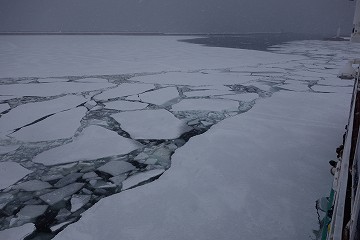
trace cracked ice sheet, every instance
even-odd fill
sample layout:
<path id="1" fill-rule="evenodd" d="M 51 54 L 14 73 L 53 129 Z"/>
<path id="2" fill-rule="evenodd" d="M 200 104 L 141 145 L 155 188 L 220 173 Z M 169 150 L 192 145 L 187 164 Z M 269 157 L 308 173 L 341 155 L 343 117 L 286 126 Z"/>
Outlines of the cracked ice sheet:
<path id="1" fill-rule="evenodd" d="M 120 113 L 112 115 L 113 118 L 120 123 L 122 128 L 130 134 L 133 139 L 174 139 L 179 137 L 183 133 L 187 131 L 192 130 L 184 122 L 176 118 L 169 112 L 165 110 L 161 109 L 159 110 L 149 110 L 126 112 Z"/>
<path id="2" fill-rule="evenodd" d="M 214 85 L 223 85 L 240 84 L 255 80 L 259 77 L 240 74 L 232 73 L 216 73 L 212 74 L 194 73 L 171 72 L 155 75 L 151 75 L 135 77 L 130 80 L 137 81 L 146 83 L 169 84 L 186 85 L 191 86 Z"/>
<path id="3" fill-rule="evenodd" d="M 51 165 L 86 160 L 90 160 L 124 154 L 128 153 L 140 147 L 142 145 L 133 140 L 125 138 L 112 131 L 105 129 L 105 128 L 93 125 L 88 127 L 72 142 L 49 150 L 41 153 L 34 158 L 33 162 L 42 163 L 46 165 Z"/>
<path id="4" fill-rule="evenodd" d="M 135 94 L 139 94 L 152 89 L 155 87 L 153 84 L 130 83 L 129 83 L 123 83 L 118 86 L 118 87 L 105 91 L 102 93 L 98 95 L 94 96 L 94 99 L 99 100 L 107 100 L 112 98 L 116 98 L 133 95 Z"/>
<path id="5" fill-rule="evenodd" d="M 13 184 L 21 179 L 28 174 L 33 172 L 27 169 L 26 169 L 19 164 L 14 162 L 0 162 L 0 189 L 6 188 L 7 187 Z"/>
<path id="6" fill-rule="evenodd" d="M 85 102 L 86 102 L 85 98 L 77 96 L 70 95 L 70 96 L 61 97 L 56 99 L 42 102 L 30 103 L 24 104 L 16 107 L 6 114 L 1 116 L 0 121 L 0 133 L 4 133 L 13 129 L 15 129 L 23 126 L 50 114 L 52 114 L 73 108 Z"/>
<path id="7" fill-rule="evenodd" d="M 85 83 L 65 82 L 52 82 L 54 83 L 20 84 L 16 84 L 2 85 L 0 89 L 0 94 L 9 94 L 14 95 L 19 97 L 26 96 L 54 96 L 64 94 L 75 93 L 80 92 L 91 91 L 111 87 L 116 85 L 107 82 L 97 83 L 89 83 L 83 84 Z"/>
<path id="8" fill-rule="evenodd" d="M 173 155 L 172 167 L 153 183 L 103 199 L 83 214 L 81 219 L 56 236 L 55 240 L 63 240 L 71 238 L 102 239 L 170 239 L 174 240 L 193 239 L 203 240 L 212 239 L 225 239 L 234 240 L 239 238 L 252 240 L 261 239 L 298 240 L 307 239 L 318 226 L 316 215 L 313 206 L 314 200 L 328 193 L 328 185 L 322 183 L 330 183 L 332 178 L 328 172 L 322 170 L 328 168 L 328 161 L 333 155 L 333 151 L 341 142 L 341 137 L 347 117 L 350 95 L 340 94 L 298 93 L 285 91 L 276 93 L 270 98 L 258 102 L 251 111 L 225 120 L 214 126 L 207 132 L 193 138 Z"/>
<path id="9" fill-rule="evenodd" d="M 29 126 L 25 127 L 14 133 L 9 135 L 15 138 L 22 141 L 34 142 L 41 141 L 47 141 L 59 139 L 72 137 L 80 126 L 80 121 L 85 115 L 88 110 L 84 107 L 78 107 L 73 109 L 55 114 L 41 121 Z"/>
<path id="10" fill-rule="evenodd" d="M 165 88 L 160 89 L 152 91 L 151 91 L 135 96 L 128 97 L 127 99 L 132 100 L 138 100 L 144 102 L 151 103 L 157 105 L 162 105 L 171 100 L 179 97 L 179 93 L 175 87 L 167 87 Z"/>

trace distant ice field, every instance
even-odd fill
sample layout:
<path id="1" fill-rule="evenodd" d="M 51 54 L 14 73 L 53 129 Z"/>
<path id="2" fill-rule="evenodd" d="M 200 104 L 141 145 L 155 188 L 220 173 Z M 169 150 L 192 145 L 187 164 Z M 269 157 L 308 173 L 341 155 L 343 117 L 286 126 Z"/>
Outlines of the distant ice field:
<path id="1" fill-rule="evenodd" d="M 328 194 L 332 181 L 328 161 L 336 157 L 335 150 L 341 143 L 347 121 L 353 81 L 337 79 L 336 75 L 345 62 L 360 55 L 360 48 L 347 42 L 297 41 L 272 46 L 265 51 L 203 46 L 181 41 L 189 37 L 159 36 L 0 36 L 0 184 L 0 239 L 16 239 L 29 235 L 28 239 L 94 239 L 154 240 L 163 239 L 230 239 L 272 239 L 289 240 L 315 239 L 319 226 L 314 206 L 317 199 Z"/>

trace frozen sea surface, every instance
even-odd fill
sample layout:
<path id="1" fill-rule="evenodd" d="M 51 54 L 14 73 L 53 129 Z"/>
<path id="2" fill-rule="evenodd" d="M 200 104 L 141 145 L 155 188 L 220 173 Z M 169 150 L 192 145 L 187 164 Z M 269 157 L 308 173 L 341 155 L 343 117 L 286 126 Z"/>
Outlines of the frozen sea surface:
<path id="1" fill-rule="evenodd" d="M 299 41 L 271 47 L 271 52 L 207 47 L 177 41 L 185 37 L 77 36 L 0 36 L 1 54 L 6 57 L 0 58 L 0 170 L 1 174 L 0 209 L 0 235 L 10 239 L 23 238 L 36 226 L 36 230 L 25 239 L 251 239 L 315 239 L 319 228 L 314 204 L 316 199 L 328 194 L 331 177 L 328 170 L 328 161 L 335 157 L 335 149 L 341 143 L 351 98 L 352 82 L 336 79 L 337 70 L 349 59 L 357 57 L 360 53 L 347 42 Z"/>

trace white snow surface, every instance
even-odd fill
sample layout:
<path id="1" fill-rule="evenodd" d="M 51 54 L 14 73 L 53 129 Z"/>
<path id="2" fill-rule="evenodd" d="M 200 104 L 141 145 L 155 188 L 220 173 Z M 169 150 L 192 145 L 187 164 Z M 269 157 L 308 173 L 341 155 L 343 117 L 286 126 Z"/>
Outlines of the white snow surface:
<path id="1" fill-rule="evenodd" d="M 48 165 L 86 160 L 93 160 L 99 158 L 128 153 L 140 147 L 141 145 L 133 140 L 125 138 L 110 130 L 105 129 L 105 128 L 93 125 L 88 127 L 72 142 L 49 150 L 41 153 L 32 160 L 35 162 L 41 163 Z"/>
<path id="2" fill-rule="evenodd" d="M 139 94 L 152 89 L 155 88 L 153 84 L 129 83 L 123 83 L 117 87 L 106 91 L 100 94 L 95 96 L 94 98 L 98 100 L 107 100 L 112 98 L 116 98 L 133 95 L 135 94 Z"/>
<path id="3" fill-rule="evenodd" d="M 317 219 L 313 205 L 315 200 L 328 191 L 331 181 L 331 177 L 326 170 L 328 166 L 327 162 L 333 155 L 333 151 L 341 141 L 341 136 L 348 112 L 349 96 L 338 94 L 298 93 L 280 92 L 268 99 L 259 101 L 251 111 L 226 120 L 212 127 L 210 131 L 193 138 L 183 147 L 177 150 L 173 156 L 172 165 L 159 179 L 151 184 L 133 189 L 129 191 L 103 199 L 92 208 L 83 214 L 82 218 L 55 237 L 55 239 L 83 238 L 88 239 L 113 238 L 130 239 L 170 239 L 174 240 L 193 239 L 265 239 L 306 239 L 310 237 L 312 227 L 316 226 Z M 326 180 L 327 184 L 318 181 L 319 178 Z"/>
<path id="4" fill-rule="evenodd" d="M 80 104 L 85 102 L 86 100 L 82 97 L 70 95 L 62 97 L 52 100 L 41 102 L 29 103 L 18 106 L 6 114 L 0 117 L 0 132 L 4 133 L 10 130 L 18 128 L 23 126 L 48 115 L 52 114 L 73 108 Z"/>
<path id="5" fill-rule="evenodd" d="M 0 239 L 9 240 L 23 240 L 24 238 L 35 230 L 35 227 L 33 223 L 28 223 L 26 224 L 21 226 L 8 229 L 1 231 L 0 232 Z"/>
<path id="6" fill-rule="evenodd" d="M 72 137 L 77 129 L 80 125 L 80 120 L 84 117 L 87 110 L 85 107 L 78 107 L 73 109 L 58 113 L 51 116 L 42 121 L 36 123 L 32 125 L 25 127 L 14 133 L 10 135 L 21 141 L 35 142 L 38 141 L 46 141 Z"/>
<path id="7" fill-rule="evenodd" d="M 10 108 L 9 104 L 5 103 L 6 104 L 0 104 L 0 113 L 5 111 L 9 109 Z"/>
<path id="8" fill-rule="evenodd" d="M 127 99 L 132 100 L 138 100 L 144 102 L 151 103 L 157 105 L 162 105 L 171 100 L 175 98 L 179 97 L 177 89 L 174 87 L 166 87 L 168 88 L 164 88 L 144 93 L 137 96 L 132 96 L 127 98 Z"/>
<path id="9" fill-rule="evenodd" d="M 115 85 L 107 82 L 95 83 L 90 82 L 86 84 L 73 82 L 54 82 L 52 83 L 40 83 L 20 84 L 2 85 L 0 89 L 0 94 L 2 95 L 9 94 L 14 95 L 19 97 L 24 96 L 53 96 L 57 95 L 89 91 L 115 86 Z"/>
<path id="10" fill-rule="evenodd" d="M 137 110 L 146 108 L 148 105 L 149 104 L 139 102 L 121 101 L 115 101 L 111 102 L 105 103 L 105 108 L 114 109 L 123 111 L 132 110 Z"/>
<path id="11" fill-rule="evenodd" d="M 0 58 L 0 77 L 49 77 L 74 76 L 127 73 L 148 72 L 176 71 L 185 69 L 190 70 L 236 67 L 247 65 L 257 65 L 260 58 L 263 63 L 271 63 L 279 60 L 278 56 L 270 53 L 237 49 L 202 47 L 197 45 L 176 41 L 187 37 L 169 36 L 165 37 L 149 36 L 135 37 L 131 36 L 7 36 L 1 35 L 0 40 L 0 55 L 4 57 Z M 283 61 L 301 58 L 283 54 Z"/>
<path id="12" fill-rule="evenodd" d="M 185 99 L 180 102 L 174 105 L 173 106 L 171 110 L 174 111 L 182 111 L 201 110 L 213 111 L 232 110 L 236 110 L 239 106 L 238 102 L 230 100 L 216 99 Z"/>
<path id="13" fill-rule="evenodd" d="M 120 123 L 122 128 L 130 134 L 133 139 L 174 139 L 178 137 L 183 133 L 192 129 L 183 122 L 175 117 L 169 112 L 163 109 L 158 110 L 145 110 L 128 112 L 124 112 L 112 115 L 113 118 Z"/>
<path id="14" fill-rule="evenodd" d="M 153 169 L 155 170 L 150 170 L 145 172 L 141 172 L 137 174 L 131 176 L 124 181 L 122 183 L 122 189 L 125 190 L 135 186 L 151 178 L 158 176 L 164 172 L 166 170 L 162 169 Z"/>
<path id="15" fill-rule="evenodd" d="M 27 169 L 26 169 L 19 164 L 14 162 L 0 162 L 0 189 L 2 189 L 11 185 L 21 179 L 28 174 L 33 172 Z"/>

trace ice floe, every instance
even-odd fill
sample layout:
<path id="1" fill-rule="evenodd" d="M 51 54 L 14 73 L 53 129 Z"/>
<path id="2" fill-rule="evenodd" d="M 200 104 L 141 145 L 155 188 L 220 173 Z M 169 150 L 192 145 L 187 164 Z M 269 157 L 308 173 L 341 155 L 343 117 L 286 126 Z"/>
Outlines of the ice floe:
<path id="1" fill-rule="evenodd" d="M 59 202 L 64 200 L 64 198 L 68 197 L 77 192 L 84 186 L 84 183 L 73 183 L 66 186 L 55 190 L 40 196 L 39 198 L 45 202 L 50 205 L 53 205 Z"/>
<path id="2" fill-rule="evenodd" d="M 127 162 L 123 161 L 111 161 L 98 168 L 99 171 L 107 173 L 113 175 L 111 176 L 116 176 L 133 170 L 136 168 L 131 164 Z"/>
<path id="3" fill-rule="evenodd" d="M 29 84 L 21 84 L 3 85 L 0 89 L 0 94 L 9 94 L 20 97 L 25 96 L 53 96 L 57 95 L 73 93 L 91 91 L 111 87 L 116 85 L 108 83 L 86 83 L 86 84 L 70 82 L 55 82 L 53 83 Z"/>
<path id="4" fill-rule="evenodd" d="M 178 92 L 176 88 L 174 87 L 166 87 L 168 88 L 164 88 L 152 91 L 147 92 L 136 96 L 129 97 L 126 99 L 133 100 L 138 100 L 143 102 L 150 103 L 157 105 L 162 105 L 171 100 L 178 97 Z"/>
<path id="5" fill-rule="evenodd" d="M 172 106 L 172 111 L 188 111 L 195 110 L 214 111 L 233 110 L 233 111 L 238 109 L 239 105 L 239 103 L 235 101 L 219 99 L 185 99 L 180 102 Z"/>
<path id="6" fill-rule="evenodd" d="M 23 167 L 19 164 L 14 162 L 0 162 L 0 189 L 7 187 L 13 184 L 28 174 L 33 172 Z"/>
<path id="7" fill-rule="evenodd" d="M 41 153 L 34 158 L 33 161 L 47 165 L 79 161 L 84 160 L 89 160 L 123 154 L 130 152 L 140 147 L 140 144 L 131 139 L 127 139 L 114 132 L 98 126 L 93 125 L 88 127 L 72 142 L 49 150 Z M 62 153 L 66 152 L 66 154 Z"/>
<path id="8" fill-rule="evenodd" d="M 106 100 L 110 99 L 133 95 L 135 94 L 139 94 L 152 89 L 155 87 L 153 84 L 129 83 L 123 83 L 118 86 L 118 87 L 105 91 L 102 93 L 93 97 L 97 100 Z"/>
<path id="9" fill-rule="evenodd" d="M 119 122 L 124 130 L 130 133 L 131 137 L 134 139 L 173 139 L 179 137 L 183 133 L 191 129 L 182 121 L 176 118 L 169 112 L 165 110 L 161 109 L 159 110 L 147 110 L 127 112 L 120 113 L 112 115 L 115 120 Z"/>
<path id="10" fill-rule="evenodd" d="M 10 135 L 21 141 L 33 142 L 40 141 L 46 141 L 72 137 L 80 126 L 80 120 L 84 117 L 87 110 L 85 107 L 78 107 L 73 109 L 58 113 L 51 116 L 41 121 L 29 126 L 23 128 L 17 131 Z"/>
<path id="11" fill-rule="evenodd" d="M 131 176 L 124 181 L 122 183 L 122 188 L 125 190 L 133 187 L 142 183 L 143 182 L 155 177 L 157 177 L 162 174 L 165 170 L 163 169 L 153 169 L 155 170 L 151 170 L 144 172 L 139 173 Z"/>
<path id="12" fill-rule="evenodd" d="M 45 189 L 50 188 L 53 186 L 47 182 L 45 182 L 38 180 L 31 180 L 13 186 L 12 189 L 18 189 L 26 191 L 36 191 Z"/>
<path id="13" fill-rule="evenodd" d="M 90 200 L 91 196 L 87 195 L 73 195 L 70 202 L 71 202 L 71 212 L 74 212 L 78 210 L 88 203 Z"/>
<path id="14" fill-rule="evenodd" d="M 4 104 L 0 104 L 0 113 L 5 111 L 9 109 L 10 109 L 10 108 L 9 104 L 5 103 Z"/>
<path id="15" fill-rule="evenodd" d="M 114 102 L 109 102 L 105 103 L 105 108 L 112 109 L 121 110 L 119 111 L 137 110 L 143 109 L 147 107 L 148 105 L 149 104 L 139 102 L 121 101 L 112 101 Z"/>
<path id="16" fill-rule="evenodd" d="M 35 227 L 33 223 L 30 223 L 17 227 L 10 228 L 2 231 L 0 231 L 0 239 L 9 240 L 21 240 L 23 239 L 35 230 Z"/>
<path id="17" fill-rule="evenodd" d="M 0 132 L 6 132 L 10 130 L 18 128 L 31 123 L 44 117 L 48 115 L 56 113 L 73 108 L 87 101 L 82 97 L 77 96 L 69 95 L 52 100 L 40 102 L 30 103 L 24 104 L 10 110 L 11 111 L 4 115 L 0 119 Z"/>

